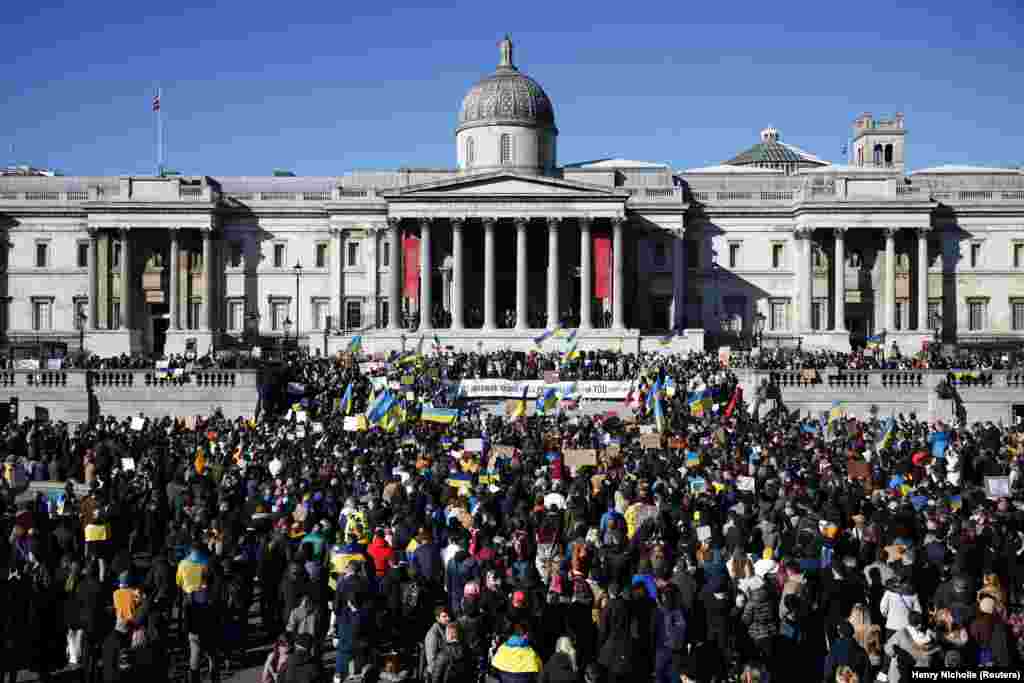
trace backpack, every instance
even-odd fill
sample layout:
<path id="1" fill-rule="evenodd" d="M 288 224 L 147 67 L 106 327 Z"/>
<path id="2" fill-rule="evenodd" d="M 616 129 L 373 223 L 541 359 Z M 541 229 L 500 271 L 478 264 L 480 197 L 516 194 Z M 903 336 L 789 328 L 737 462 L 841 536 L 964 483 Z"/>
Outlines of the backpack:
<path id="1" fill-rule="evenodd" d="M 417 580 L 413 580 L 402 586 L 401 592 L 402 612 L 405 617 L 413 617 L 419 610 L 422 597 L 422 588 Z"/>
<path id="2" fill-rule="evenodd" d="M 664 643 L 674 652 L 685 650 L 687 641 L 686 638 L 686 621 L 683 612 L 678 609 L 662 609 L 661 613 L 664 635 Z"/>

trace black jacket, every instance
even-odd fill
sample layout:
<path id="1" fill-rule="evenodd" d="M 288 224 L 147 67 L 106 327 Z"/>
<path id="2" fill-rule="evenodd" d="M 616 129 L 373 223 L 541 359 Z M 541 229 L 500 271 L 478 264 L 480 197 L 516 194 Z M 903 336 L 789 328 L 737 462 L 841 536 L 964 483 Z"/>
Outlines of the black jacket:
<path id="1" fill-rule="evenodd" d="M 561 652 L 556 652 L 546 663 L 539 679 L 538 683 L 577 683 L 581 678 L 578 672 L 573 670 L 569 656 Z"/>

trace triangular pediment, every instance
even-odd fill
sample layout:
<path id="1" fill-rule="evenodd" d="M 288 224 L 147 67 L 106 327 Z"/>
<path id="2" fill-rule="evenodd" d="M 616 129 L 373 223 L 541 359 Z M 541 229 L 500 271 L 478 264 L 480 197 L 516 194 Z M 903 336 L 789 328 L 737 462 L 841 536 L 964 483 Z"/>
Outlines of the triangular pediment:
<path id="1" fill-rule="evenodd" d="M 483 174 L 469 175 L 410 186 L 380 193 L 382 197 L 391 199 L 442 196 L 446 197 L 465 196 L 470 197 L 493 196 L 556 196 L 564 198 L 599 198 L 623 196 L 628 198 L 628 193 L 608 187 L 548 177 L 532 176 L 507 172 L 496 172 Z"/>

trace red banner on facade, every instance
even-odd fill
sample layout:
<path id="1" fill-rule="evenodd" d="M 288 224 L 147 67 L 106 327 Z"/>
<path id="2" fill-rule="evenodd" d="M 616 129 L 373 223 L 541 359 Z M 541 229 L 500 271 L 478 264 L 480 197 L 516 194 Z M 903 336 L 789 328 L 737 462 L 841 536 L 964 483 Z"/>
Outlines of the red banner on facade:
<path id="1" fill-rule="evenodd" d="M 419 271 L 420 249 L 420 240 L 418 236 L 408 234 L 403 236 L 403 254 L 404 276 L 403 295 L 405 298 L 418 299 L 419 291 Z"/>
<path id="2" fill-rule="evenodd" d="M 612 245 L 610 236 L 595 234 L 593 237 L 594 281 L 593 294 L 595 298 L 605 299 L 611 297 L 611 280 L 610 276 L 612 261 Z"/>

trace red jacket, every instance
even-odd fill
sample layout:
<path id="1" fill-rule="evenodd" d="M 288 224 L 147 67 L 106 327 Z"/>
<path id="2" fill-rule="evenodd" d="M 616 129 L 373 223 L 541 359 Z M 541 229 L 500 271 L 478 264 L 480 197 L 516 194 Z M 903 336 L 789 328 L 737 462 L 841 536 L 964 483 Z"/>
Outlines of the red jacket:
<path id="1" fill-rule="evenodd" d="M 377 576 L 382 577 L 386 574 L 394 551 L 390 546 L 385 539 L 379 536 L 375 536 L 368 548 L 367 552 L 372 558 L 374 562 Z"/>

